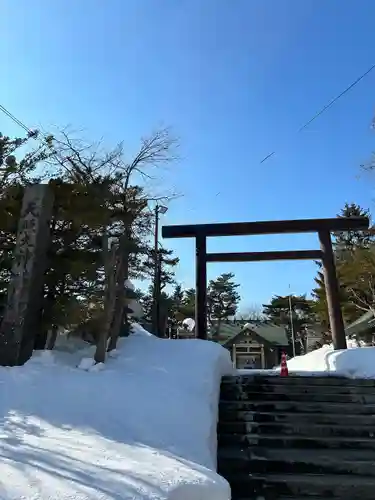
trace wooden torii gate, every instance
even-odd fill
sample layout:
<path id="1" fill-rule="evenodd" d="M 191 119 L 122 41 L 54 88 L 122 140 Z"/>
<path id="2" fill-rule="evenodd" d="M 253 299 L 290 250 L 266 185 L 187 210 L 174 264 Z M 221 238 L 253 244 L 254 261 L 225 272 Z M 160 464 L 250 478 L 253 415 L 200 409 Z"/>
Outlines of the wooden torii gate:
<path id="1" fill-rule="evenodd" d="M 357 230 L 369 230 L 369 219 L 364 217 L 337 218 L 244 222 L 162 226 L 162 238 L 195 238 L 196 246 L 196 305 L 195 309 L 196 337 L 202 339 L 207 339 L 207 262 L 239 262 L 313 259 L 322 261 L 329 317 L 334 349 L 346 349 L 346 338 L 340 303 L 338 282 L 336 272 L 335 261 L 330 233 Z M 286 234 L 290 233 L 317 233 L 320 241 L 320 249 L 280 251 L 231 253 L 207 253 L 207 237 L 279 234 Z"/>

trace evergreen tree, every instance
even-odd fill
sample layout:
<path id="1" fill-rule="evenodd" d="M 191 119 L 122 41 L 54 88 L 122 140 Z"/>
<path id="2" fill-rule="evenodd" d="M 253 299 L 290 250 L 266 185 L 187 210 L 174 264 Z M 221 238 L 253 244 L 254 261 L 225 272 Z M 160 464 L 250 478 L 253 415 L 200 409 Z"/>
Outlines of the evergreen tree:
<path id="1" fill-rule="evenodd" d="M 336 259 L 345 258 L 345 254 L 359 247 L 367 247 L 374 241 L 374 237 L 371 231 L 355 230 L 349 230 L 351 231 L 337 232 L 333 234 L 333 241 Z M 370 217 L 370 213 L 368 209 L 363 208 L 357 204 L 353 203 L 346 203 L 338 216 L 339 217 Z"/>
<path id="2" fill-rule="evenodd" d="M 179 258 L 173 256 L 173 250 L 169 250 L 164 248 L 159 248 L 157 257 L 159 262 L 160 268 L 160 290 L 163 291 L 167 285 L 170 285 L 174 283 L 175 269 L 179 262 Z M 154 248 L 147 251 L 147 256 L 143 264 L 142 271 L 145 277 L 147 277 L 153 280 L 154 278 L 155 268 L 157 264 L 156 259 Z"/>
<path id="3" fill-rule="evenodd" d="M 183 303 L 184 296 L 184 292 L 181 285 L 180 284 L 176 284 L 173 292 L 171 296 L 171 307 L 170 314 L 171 324 L 176 325 L 179 321 L 179 315 L 181 314 L 181 310 Z"/>
<path id="4" fill-rule="evenodd" d="M 161 330 L 162 329 L 166 328 L 169 319 L 173 313 L 173 297 L 166 292 L 162 290 L 159 297 L 159 310 L 160 318 L 159 316 Z M 153 320 L 154 303 L 153 286 L 154 285 L 150 285 L 145 293 L 143 293 L 140 300 L 144 314 L 143 318 L 146 322 L 151 324 Z"/>
<path id="5" fill-rule="evenodd" d="M 47 137 L 44 141 L 32 142 L 38 138 L 39 132 L 35 131 L 22 138 L 11 138 L 0 133 L 0 265 L 0 310 L 4 307 L 10 278 L 18 224 L 24 190 L 26 186 L 41 181 L 41 176 L 36 175 L 36 169 L 52 154 L 51 147 L 51 138 Z M 28 146 L 28 152 L 22 156 L 22 148 Z"/>
<path id="6" fill-rule="evenodd" d="M 292 320 L 295 337 L 295 340 L 300 342 L 302 348 L 305 349 L 305 340 L 308 329 L 315 323 L 316 318 L 313 301 L 306 298 L 306 295 L 301 295 L 297 296 L 293 295 L 281 296 L 276 295 L 272 297 L 270 303 L 263 305 L 263 313 L 269 321 L 286 329 L 289 335 L 289 339 L 291 342 L 291 318 Z M 292 319 L 290 316 L 290 308 L 292 311 Z"/>
<path id="7" fill-rule="evenodd" d="M 340 300 L 342 309 L 343 317 L 346 323 L 350 323 L 357 319 L 370 302 L 371 291 L 366 295 L 364 288 L 369 286 L 369 281 L 363 286 L 365 279 L 362 274 L 362 285 L 361 294 L 354 285 L 355 277 L 358 272 L 360 267 L 359 262 L 364 258 L 366 262 L 365 267 L 368 279 L 370 278 L 369 269 L 369 264 L 371 253 L 365 250 L 372 248 L 374 244 L 374 236 L 372 231 L 353 230 L 346 232 L 337 232 L 333 234 L 333 245 L 336 262 L 336 267 L 339 283 Z M 321 323 L 328 329 L 329 325 L 324 277 L 321 268 L 321 262 L 318 263 L 319 269 L 315 280 L 316 286 L 312 292 L 315 302 L 315 309 Z M 369 211 L 354 203 L 346 203 L 338 217 L 370 217 Z M 366 302 L 359 304 L 359 297 Z"/>
<path id="8" fill-rule="evenodd" d="M 67 239 L 60 237 L 55 238 L 55 242 L 60 248 L 60 253 L 70 255 L 68 269 L 56 265 L 49 284 L 49 296 L 54 297 L 55 303 L 65 296 L 71 300 L 78 299 L 81 303 L 86 302 L 86 311 L 91 302 L 98 299 L 103 303 L 103 295 L 104 271 L 101 244 L 103 238 L 118 242 L 118 270 L 114 318 L 110 328 L 111 347 L 115 348 L 116 340 L 120 332 L 125 298 L 124 282 L 129 278 L 145 278 L 144 262 L 150 251 L 149 237 L 152 227 L 152 213 L 147 204 L 152 196 L 146 192 L 144 187 L 134 183 L 135 179 L 139 181 L 139 176 L 146 175 L 145 170 L 171 160 L 174 141 L 167 130 L 161 130 L 143 139 L 139 150 L 130 162 L 125 159 L 122 144 L 107 152 L 96 146 L 88 146 L 80 141 L 74 141 L 64 132 L 54 139 L 55 154 L 52 159 L 64 168 L 61 178 L 63 189 L 71 194 L 64 203 L 58 205 L 60 219 L 54 230 L 62 229 Z M 98 320 L 96 324 L 101 327 L 102 321 Z M 54 255 L 60 255 L 58 249 Z M 56 272 L 57 268 L 59 276 L 57 280 Z"/>
<path id="9" fill-rule="evenodd" d="M 176 313 L 177 319 L 180 322 L 187 318 L 191 318 L 194 319 L 195 317 L 196 292 L 194 288 L 184 289 L 182 300 L 178 310 Z"/>
<path id="10" fill-rule="evenodd" d="M 222 322 L 228 319 L 236 314 L 241 297 L 237 291 L 239 284 L 235 283 L 233 273 L 224 273 L 214 280 L 210 280 L 207 291 L 208 319 L 211 326 L 215 326 L 213 332 L 214 336 L 218 336 Z"/>
<path id="11" fill-rule="evenodd" d="M 353 249 L 346 259 L 340 263 L 340 275 L 345 287 L 347 302 L 347 307 L 352 306 L 351 310 L 356 312 L 356 316 L 365 312 L 371 311 L 375 314 L 375 244 L 373 243 L 369 246 L 363 247 L 359 246 Z"/>
<path id="12" fill-rule="evenodd" d="M 51 225 L 51 246 L 48 255 L 43 313 L 44 334 L 51 329 L 66 328 L 78 331 L 91 330 L 82 326 L 91 324 L 93 329 L 88 336 L 95 339 L 102 326 L 104 283 L 103 238 L 118 242 L 118 257 L 123 263 L 117 285 L 115 321 L 111 326 L 111 338 L 116 339 L 119 332 L 118 318 L 122 317 L 125 297 L 124 283 L 127 278 L 146 278 L 147 271 L 144 265 L 151 253 L 149 238 L 152 227 L 153 218 L 149 203 L 154 197 L 142 186 L 137 184 L 147 169 L 172 160 L 174 141 L 167 130 L 161 130 L 143 139 L 139 150 L 130 162 L 126 161 L 121 144 L 108 152 L 99 147 L 72 140 L 64 131 L 56 137 L 51 136 L 37 142 L 38 146 L 18 160 L 18 149 L 37 136 L 36 132 L 23 139 L 11 139 L 0 134 L 0 262 L 0 304 L 5 301 L 9 281 L 19 214 L 24 190 L 27 185 L 42 180 L 35 173 L 40 164 L 48 165 L 47 178 L 54 193 L 55 201 Z M 171 264 L 169 254 L 166 254 L 167 265 Z M 164 279 L 169 282 L 171 278 L 169 273 Z"/>

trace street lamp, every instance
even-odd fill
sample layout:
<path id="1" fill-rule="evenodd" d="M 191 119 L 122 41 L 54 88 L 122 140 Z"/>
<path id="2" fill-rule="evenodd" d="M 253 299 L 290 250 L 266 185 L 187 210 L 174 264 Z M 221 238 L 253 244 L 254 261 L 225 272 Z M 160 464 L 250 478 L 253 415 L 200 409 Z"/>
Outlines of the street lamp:
<path id="1" fill-rule="evenodd" d="M 158 242 L 159 230 L 159 214 L 163 215 L 168 211 L 168 207 L 161 205 L 156 204 L 155 209 L 155 222 L 154 245 L 154 254 L 155 258 L 154 267 L 154 276 L 153 299 L 154 310 L 153 319 L 153 332 L 158 336 L 160 335 L 159 331 L 160 323 L 160 286 L 161 264 L 161 260 L 159 254 Z"/>
<path id="2" fill-rule="evenodd" d="M 168 207 L 160 205 L 156 205 L 155 210 L 155 225 L 154 242 L 155 262 L 157 261 L 158 250 L 158 246 L 159 226 L 159 214 L 163 215 L 168 211 Z M 155 268 L 157 267 L 155 264 Z M 156 277 L 156 272 L 155 275 Z"/>
<path id="3" fill-rule="evenodd" d="M 289 308 L 290 324 L 292 341 L 293 357 L 296 357 L 295 336 L 294 325 L 293 318 L 292 299 L 290 283 L 289 285 Z"/>
<path id="4" fill-rule="evenodd" d="M 168 207 L 159 205 L 157 205 L 158 211 L 159 213 L 164 214 L 168 211 Z"/>

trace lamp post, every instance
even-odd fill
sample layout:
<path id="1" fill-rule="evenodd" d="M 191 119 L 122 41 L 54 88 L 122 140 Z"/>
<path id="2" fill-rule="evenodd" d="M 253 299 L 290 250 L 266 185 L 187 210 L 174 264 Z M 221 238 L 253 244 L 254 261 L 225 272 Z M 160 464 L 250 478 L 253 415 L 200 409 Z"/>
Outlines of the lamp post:
<path id="1" fill-rule="evenodd" d="M 153 298 L 153 308 L 154 312 L 153 317 L 153 331 L 158 337 L 160 334 L 159 330 L 160 324 L 160 288 L 161 266 L 161 261 L 159 253 L 159 245 L 158 241 L 159 231 L 159 216 L 160 214 L 164 215 L 169 209 L 165 206 L 159 205 L 157 204 L 155 208 L 155 222 L 154 245 L 154 255 L 155 259 L 154 264 L 154 275 Z"/>
<path id="2" fill-rule="evenodd" d="M 293 357 L 297 356 L 296 355 L 295 340 L 295 335 L 293 318 L 292 299 L 292 297 L 290 289 L 290 284 L 289 287 L 289 306 L 290 324 L 292 341 Z"/>

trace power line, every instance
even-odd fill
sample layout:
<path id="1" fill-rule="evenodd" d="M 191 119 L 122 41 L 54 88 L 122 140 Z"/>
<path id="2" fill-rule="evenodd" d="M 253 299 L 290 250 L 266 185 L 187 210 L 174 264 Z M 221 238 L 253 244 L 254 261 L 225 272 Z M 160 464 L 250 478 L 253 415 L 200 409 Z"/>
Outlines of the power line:
<path id="1" fill-rule="evenodd" d="M 273 152 L 267 155 L 260 163 L 262 163 L 266 161 L 267 160 L 276 153 L 274 150 Z"/>
<path id="2" fill-rule="evenodd" d="M 375 64 L 372 66 L 364 73 L 359 77 L 343 91 L 333 99 L 326 105 L 298 130 L 298 132 L 300 132 L 306 128 L 329 108 L 338 100 L 344 95 L 348 92 L 354 87 L 363 79 L 374 69 L 375 69 Z"/>
<path id="3" fill-rule="evenodd" d="M 372 72 L 375 68 L 375 63 L 365 72 L 361 75 L 353 82 L 339 94 L 330 101 L 324 106 L 310 119 L 298 129 L 296 133 L 300 133 L 305 129 L 328 109 L 336 102 L 353 88 L 362 80 Z M 260 163 L 262 163 L 269 159 L 269 158 L 275 154 L 275 150 L 262 159 Z"/>
<path id="4" fill-rule="evenodd" d="M 20 120 L 17 118 L 8 110 L 2 105 L 0 103 L 0 111 L 1 111 L 19 126 L 25 130 L 28 134 L 32 134 L 32 130 L 28 127 Z"/>
<path id="5" fill-rule="evenodd" d="M 14 115 L 4 106 L 0 104 L 0 111 L 1 111 L 20 127 L 24 129 L 28 134 L 31 137 L 39 141 L 42 146 L 45 146 L 46 143 L 41 139 L 37 133 L 28 127 L 20 120 Z M 55 150 L 51 153 L 58 158 L 62 164 L 66 160 L 59 157 L 59 156 Z M 42 135 L 45 140 L 47 139 L 47 135 L 42 133 Z"/>

